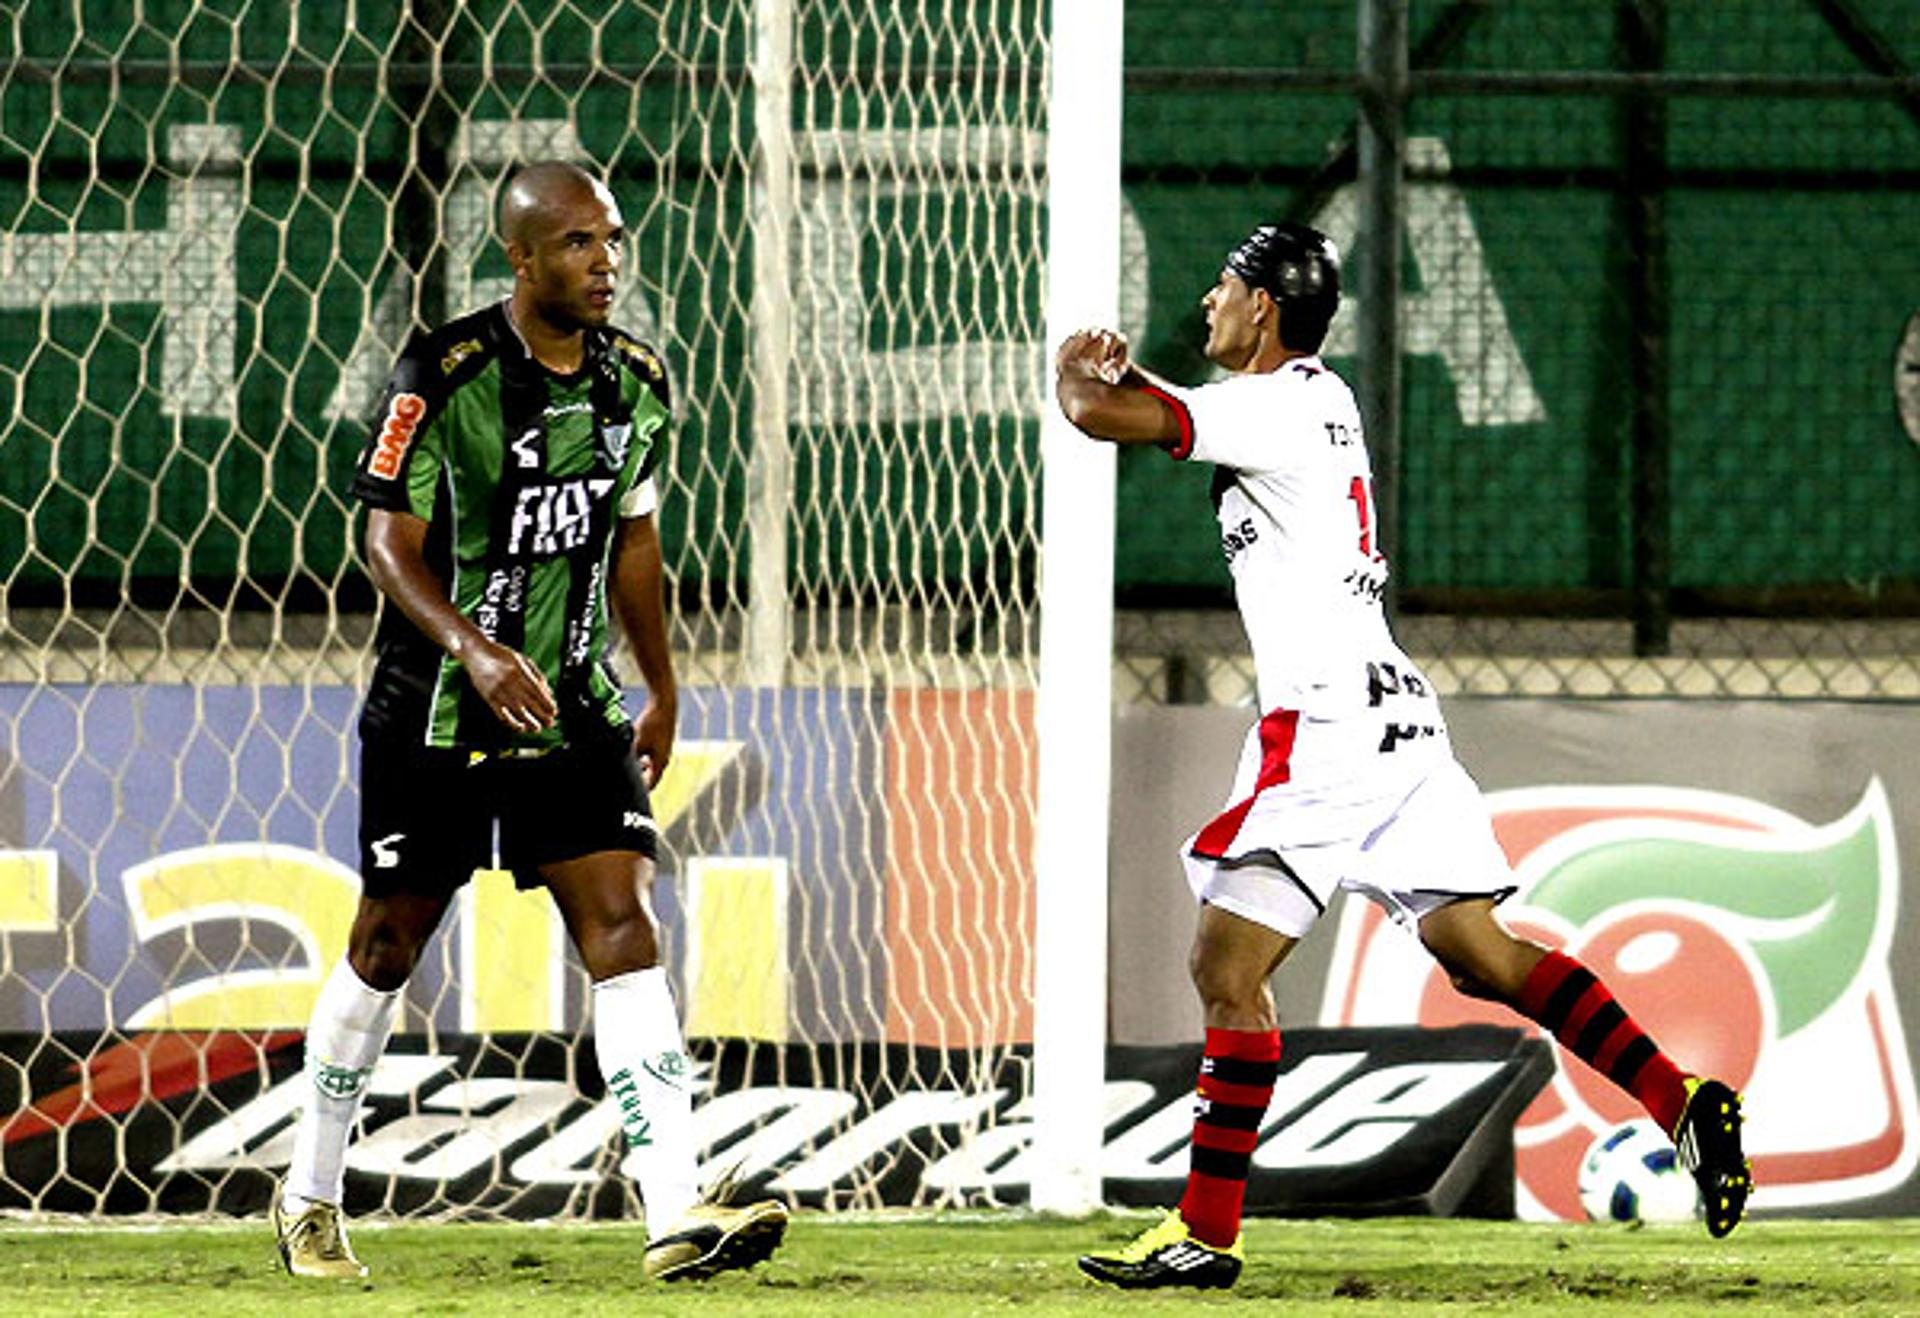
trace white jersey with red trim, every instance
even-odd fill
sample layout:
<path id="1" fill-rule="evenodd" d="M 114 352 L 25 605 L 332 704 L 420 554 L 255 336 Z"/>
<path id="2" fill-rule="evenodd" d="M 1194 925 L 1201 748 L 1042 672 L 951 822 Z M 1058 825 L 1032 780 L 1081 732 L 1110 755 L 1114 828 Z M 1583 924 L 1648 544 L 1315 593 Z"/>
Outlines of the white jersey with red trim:
<path id="1" fill-rule="evenodd" d="M 1165 395 L 1181 415 L 1183 438 L 1171 449 L 1174 458 L 1215 463 L 1214 496 L 1225 554 L 1256 667 L 1260 707 L 1336 717 L 1356 699 L 1380 704 L 1368 681 L 1395 689 L 1407 675 L 1421 692 L 1425 681 L 1397 646 L 1386 623 L 1381 601 L 1389 570 L 1376 542 L 1372 474 L 1357 406 L 1349 386 L 1316 356 L 1291 359 L 1272 373 L 1236 375 L 1199 388 L 1170 390 Z"/>
<path id="2" fill-rule="evenodd" d="M 1197 389 L 1154 390 L 1176 409 L 1183 432 L 1172 456 L 1215 463 L 1214 495 L 1222 540 L 1256 667 L 1262 717 L 1246 738 L 1227 805 L 1183 847 L 1189 882 L 1198 900 L 1296 938 L 1305 934 L 1341 888 L 1362 892 L 1411 927 L 1428 911 L 1462 896 L 1506 897 L 1514 885 L 1476 786 L 1455 760 L 1432 685 L 1393 640 L 1381 603 L 1388 569 L 1376 542 L 1371 469 L 1353 393 L 1317 356 L 1293 359 L 1271 373 L 1238 375 Z"/>

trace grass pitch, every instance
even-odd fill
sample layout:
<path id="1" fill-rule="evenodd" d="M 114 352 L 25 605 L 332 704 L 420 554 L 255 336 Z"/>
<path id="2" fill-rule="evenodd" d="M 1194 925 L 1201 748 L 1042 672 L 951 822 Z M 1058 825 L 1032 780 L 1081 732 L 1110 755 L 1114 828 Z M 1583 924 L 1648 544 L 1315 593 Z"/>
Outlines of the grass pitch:
<path id="1" fill-rule="evenodd" d="M 357 1285 L 296 1282 L 280 1272 L 265 1222 L 126 1226 L 0 1222 L 0 1309 L 10 1314 L 199 1314 L 211 1318 L 306 1314 L 518 1315 L 560 1313 L 855 1315 L 1177 1313 L 1281 1301 L 1289 1313 L 1359 1315 L 1455 1313 L 1920 1314 L 1920 1220 L 1750 1221 L 1726 1241 L 1712 1241 L 1698 1227 L 1627 1228 L 1428 1220 L 1253 1222 L 1247 1226 L 1248 1268 L 1233 1292 L 1122 1293 L 1093 1286 L 1073 1266 L 1076 1253 L 1127 1240 L 1151 1219 L 1118 1214 L 1075 1222 L 1005 1212 L 860 1217 L 799 1215 L 777 1257 L 748 1274 L 677 1286 L 650 1284 L 640 1275 L 641 1230 L 632 1226 L 358 1225 L 353 1240 L 374 1276 Z"/>

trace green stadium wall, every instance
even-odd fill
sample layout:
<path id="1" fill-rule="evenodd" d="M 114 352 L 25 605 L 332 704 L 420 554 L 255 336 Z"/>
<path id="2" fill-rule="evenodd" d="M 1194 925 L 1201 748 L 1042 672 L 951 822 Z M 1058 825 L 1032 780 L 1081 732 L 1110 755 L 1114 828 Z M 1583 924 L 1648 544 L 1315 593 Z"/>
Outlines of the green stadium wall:
<path id="1" fill-rule="evenodd" d="M 287 4 L 203 4 L 175 39 L 123 3 L 35 9 L 9 54 L 55 75 L 0 77 L 0 207 L 10 239 L 12 289 L 0 310 L 0 576 L 22 599 L 180 583 L 248 583 L 267 598 L 313 598 L 357 577 L 345 489 L 362 437 L 364 394 L 341 386 L 364 325 L 403 256 L 387 245 L 387 213 L 410 148 L 404 78 L 379 91 L 382 55 L 404 56 L 395 4 L 359 6 L 357 28 L 309 6 L 291 53 Z M 1897 345 L 1920 304 L 1920 123 L 1900 100 L 1756 97 L 1671 100 L 1667 133 L 1672 582 L 1678 589 L 1840 587 L 1867 592 L 1920 578 L 1920 457 L 1896 406 Z M 1528 389 L 1491 347 L 1452 359 L 1414 334 L 1405 374 L 1400 582 L 1410 588 L 1599 592 L 1627 585 L 1632 541 L 1628 271 L 1623 111 L 1604 96 L 1420 97 L 1407 118 L 1419 169 L 1409 195 L 1451 207 L 1438 269 L 1417 232 L 1407 248 L 1408 318 L 1457 348 L 1464 306 L 1496 309 Z M 444 128 L 512 120 L 570 120 L 585 153 L 608 169 L 636 233 L 628 308 L 666 346 L 685 402 L 662 527 L 682 587 L 717 597 L 739 591 L 744 554 L 714 554 L 705 528 L 740 524 L 751 411 L 745 185 L 703 182 L 689 151 L 743 160 L 750 91 L 734 110 L 716 86 L 745 79 L 745 19 L 679 32 L 561 12 L 542 28 L 540 56 L 563 69 L 596 53 L 610 76 L 500 86 L 460 70 L 461 61 L 527 61 L 535 39 L 503 0 L 466 5 L 449 41 Z M 1352 4 L 1323 0 L 1230 28 L 1205 7 L 1135 0 L 1128 11 L 1124 190 L 1136 236 L 1127 273 L 1138 354 L 1180 380 L 1204 379 L 1195 306 L 1228 247 L 1264 215 L 1325 216 L 1342 205 L 1336 149 L 1354 123 L 1350 95 L 1193 84 L 1164 74 L 1204 67 L 1349 69 L 1354 45 Z M 998 546 L 975 509 L 1015 527 L 1035 522 L 1032 469 L 1042 391 L 996 414 L 804 422 L 796 428 L 796 590 L 816 598 L 913 592 L 912 581 L 1030 583 L 1032 557 Z M 879 217 L 859 246 L 866 284 L 923 292 L 868 301 L 872 350 L 935 346 L 961 332 L 955 317 L 923 315 L 924 300 L 982 307 L 972 328 L 996 340 L 1039 325 L 1040 277 L 1004 287 L 919 229 L 913 214 Z M 1225 591 L 1201 473 L 1130 451 L 1121 465 L 1117 578 L 1123 596 L 1215 598 Z M 1673 6 L 1667 64 L 1675 72 L 1847 76 L 1861 67 L 1809 5 Z M 1612 6 L 1532 2 L 1483 15 L 1449 53 L 1446 67 L 1540 72 L 1621 68 Z M 802 69 L 927 57 L 929 51 L 807 19 L 800 34 Z M 1042 233 L 1038 195 L 1013 192 L 968 201 L 971 227 L 1015 237 Z M 91 77 L 82 63 L 249 61 L 262 76 Z M 1920 10 L 1888 0 L 1859 6 L 1895 51 L 1920 57 Z M 859 98 L 796 98 L 801 130 L 856 126 Z M 940 124 L 947 101 L 930 80 L 889 99 L 893 114 Z M 889 534 L 873 513 L 847 509 L 850 491 L 912 510 L 918 535 Z M 969 112 L 999 115 L 1039 85 L 1030 71 Z M 707 141 L 691 145 L 672 125 L 694 108 L 708 113 Z M 1416 43 L 1448 6 L 1413 5 Z M 1482 263 L 1483 281 L 1462 284 L 1461 252 Z M 487 251 L 474 274 L 499 279 L 505 264 Z"/>

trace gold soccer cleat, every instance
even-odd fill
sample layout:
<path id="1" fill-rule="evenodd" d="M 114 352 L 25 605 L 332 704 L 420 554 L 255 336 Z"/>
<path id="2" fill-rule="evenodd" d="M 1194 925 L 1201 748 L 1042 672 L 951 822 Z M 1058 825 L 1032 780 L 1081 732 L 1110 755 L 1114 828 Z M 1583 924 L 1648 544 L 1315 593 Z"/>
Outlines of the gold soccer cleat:
<path id="1" fill-rule="evenodd" d="M 280 1195 L 276 1192 L 269 1213 L 276 1233 L 279 1253 L 286 1270 L 293 1276 L 334 1280 L 357 1280 L 367 1276 L 368 1270 L 353 1253 L 348 1240 L 340 1206 L 315 1200 L 297 1217 L 289 1218 L 283 1210 Z"/>
<path id="2" fill-rule="evenodd" d="M 690 1209 L 673 1232 L 648 1244 L 642 1266 L 647 1277 L 662 1281 L 703 1280 L 725 1271 L 749 1269 L 768 1258 L 781 1243 L 788 1223 L 788 1211 L 778 1200 L 763 1200 L 737 1207 L 727 1203 L 731 1188 L 731 1177 Z"/>

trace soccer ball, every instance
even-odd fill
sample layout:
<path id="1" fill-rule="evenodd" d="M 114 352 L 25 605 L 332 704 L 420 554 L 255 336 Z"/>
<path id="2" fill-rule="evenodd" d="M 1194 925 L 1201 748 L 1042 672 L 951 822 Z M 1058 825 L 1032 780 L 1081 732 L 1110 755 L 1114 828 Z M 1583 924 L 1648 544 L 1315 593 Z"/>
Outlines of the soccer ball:
<path id="1" fill-rule="evenodd" d="M 1692 1220 L 1699 1212 L 1698 1189 L 1690 1174 L 1680 1165 L 1674 1146 L 1652 1121 L 1643 1119 L 1626 1122 L 1596 1140 L 1583 1158 L 1578 1177 L 1579 1198 L 1589 1217 L 1596 1221 L 1631 1222 L 1676 1222 Z"/>

